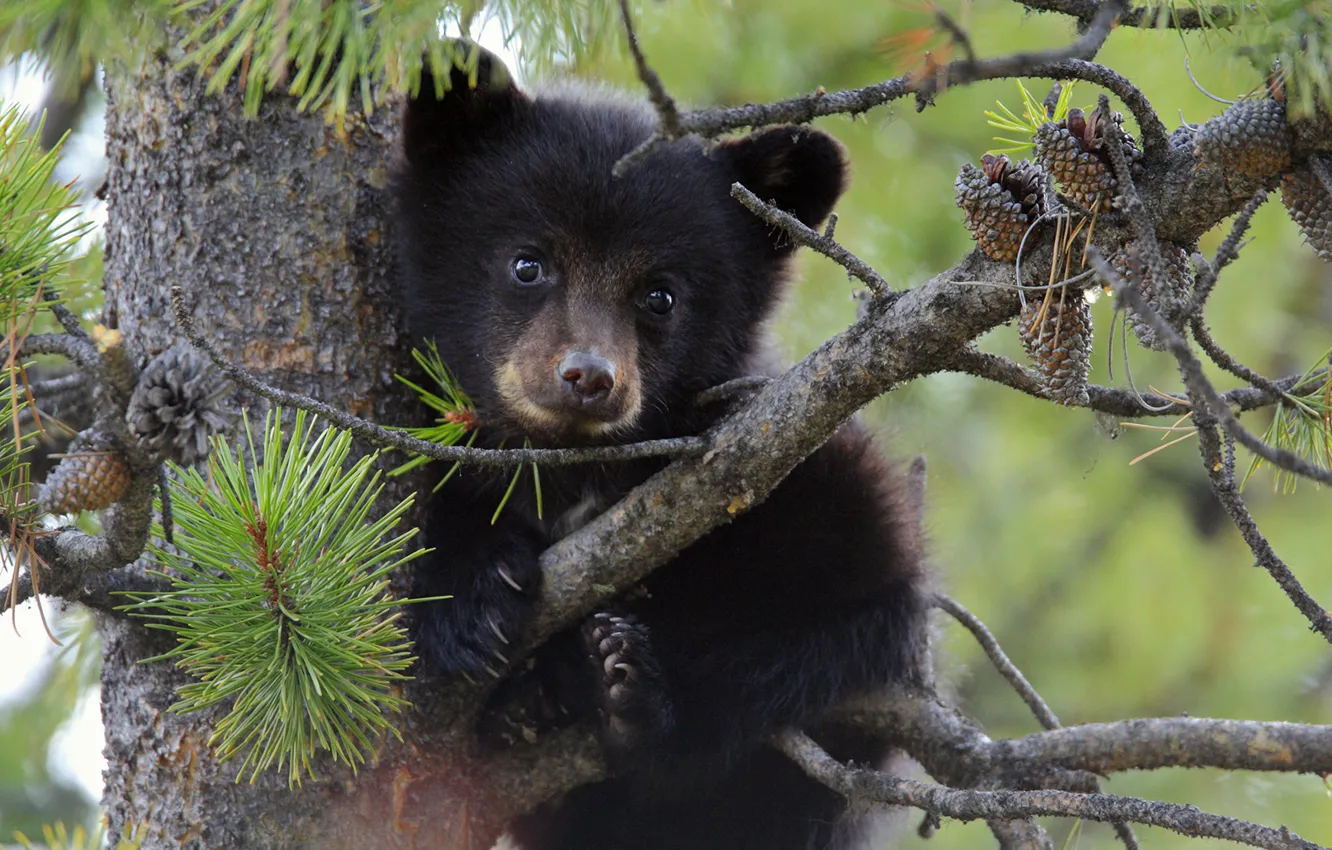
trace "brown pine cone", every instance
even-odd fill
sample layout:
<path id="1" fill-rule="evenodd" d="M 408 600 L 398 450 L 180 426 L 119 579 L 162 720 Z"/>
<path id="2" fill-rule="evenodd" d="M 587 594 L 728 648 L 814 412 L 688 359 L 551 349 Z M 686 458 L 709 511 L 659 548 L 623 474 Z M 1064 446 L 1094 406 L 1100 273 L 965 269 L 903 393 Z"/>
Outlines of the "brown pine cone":
<path id="1" fill-rule="evenodd" d="M 1197 128 L 1194 138 L 1194 153 L 1203 163 L 1220 168 L 1226 173 L 1257 179 L 1275 176 L 1291 166 L 1291 133 L 1286 121 L 1286 105 L 1269 97 L 1241 101 Z"/>
<path id="2" fill-rule="evenodd" d="M 980 168 L 970 163 L 964 164 L 955 182 L 955 196 L 958 206 L 964 211 L 966 226 L 979 246 L 993 259 L 1006 262 L 1014 261 L 1017 257 L 1023 236 L 1032 221 L 1039 216 L 1042 203 L 1041 182 L 1044 174 L 1038 166 L 1025 160 L 1013 166 L 1007 156 L 985 154 Z"/>
<path id="3" fill-rule="evenodd" d="M 1332 198 L 1311 166 L 1304 166 L 1284 175 L 1281 186 L 1283 203 L 1286 207 L 1290 216 L 1298 225 L 1306 240 L 1323 260 L 1332 262 Z"/>
<path id="4" fill-rule="evenodd" d="M 1160 249 L 1166 265 L 1167 279 L 1164 286 L 1157 285 L 1134 245 L 1126 244 L 1110 258 L 1109 264 L 1127 283 L 1136 284 L 1150 306 L 1159 313 L 1167 323 L 1182 331 L 1189 307 L 1192 278 L 1192 268 L 1189 251 L 1173 243 L 1161 242 Z M 1145 347 L 1155 350 L 1164 350 L 1165 346 L 1150 325 L 1131 310 L 1127 310 L 1125 319 L 1139 341 Z"/>
<path id="5" fill-rule="evenodd" d="M 1140 157 L 1135 142 L 1119 128 L 1122 118 L 1115 114 L 1105 115 L 1099 107 L 1086 116 L 1081 109 L 1071 109 L 1067 118 L 1058 123 L 1047 122 L 1038 129 L 1035 138 L 1035 159 L 1053 175 L 1067 195 L 1092 211 L 1109 211 L 1119 188 L 1107 157 L 1101 148 L 1109 139 L 1120 139 L 1131 161 Z"/>
<path id="6" fill-rule="evenodd" d="M 1019 314 L 1019 335 L 1024 348 L 1041 374 L 1050 397 L 1064 405 L 1084 405 L 1089 402 L 1088 383 L 1093 332 L 1090 306 L 1081 291 L 1065 287 L 1051 292 L 1048 299 L 1031 298 Z"/>
<path id="7" fill-rule="evenodd" d="M 54 514 L 67 514 L 106 508 L 123 498 L 130 485 L 130 469 L 110 439 L 83 432 L 71 445 L 68 453 L 50 473 L 40 488 L 39 501 L 43 509 Z"/>

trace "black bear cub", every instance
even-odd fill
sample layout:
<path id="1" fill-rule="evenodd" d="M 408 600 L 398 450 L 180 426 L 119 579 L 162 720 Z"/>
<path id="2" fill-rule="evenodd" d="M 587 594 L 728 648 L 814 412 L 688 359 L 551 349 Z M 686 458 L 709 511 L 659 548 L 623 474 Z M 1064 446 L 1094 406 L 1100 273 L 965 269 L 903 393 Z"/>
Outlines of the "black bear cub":
<path id="1" fill-rule="evenodd" d="M 530 95 L 518 90 L 499 61 L 484 53 L 474 77 L 456 70 L 442 98 L 428 76 L 405 112 L 403 161 L 395 178 L 402 287 L 412 334 L 433 341 L 477 406 L 481 443 L 551 447 L 618 443 L 702 433 L 720 413 L 694 402 L 700 390 L 764 369 L 764 325 L 781 295 L 794 247 L 729 196 L 736 181 L 814 227 L 828 215 L 843 189 L 847 170 L 839 143 L 814 128 L 779 127 L 711 145 L 690 137 L 663 146 L 618 179 L 612 166 L 651 134 L 656 119 L 647 105 L 576 87 Z M 809 726 L 842 697 L 917 676 L 925 612 L 920 546 L 898 473 L 881 460 L 858 425 L 851 422 L 797 468 L 765 502 L 698 541 L 608 610 L 545 645 L 530 669 L 500 687 L 482 731 L 487 738 L 517 740 L 580 720 L 597 723 L 612 778 L 568 794 L 512 828 L 518 843 L 529 850 L 791 850 L 854 846 L 855 833 L 841 798 L 811 780 L 764 741 L 783 726 Z M 541 550 L 595 516 L 664 465 L 655 460 L 541 469 L 543 513 L 526 481 L 492 524 L 511 472 L 463 470 L 440 489 L 426 532 L 434 553 L 418 569 L 417 595 L 452 595 L 419 612 L 417 652 L 435 670 L 478 678 L 499 674 L 531 618 Z M 837 756 L 871 763 L 885 755 L 869 741 L 826 741 Z"/>

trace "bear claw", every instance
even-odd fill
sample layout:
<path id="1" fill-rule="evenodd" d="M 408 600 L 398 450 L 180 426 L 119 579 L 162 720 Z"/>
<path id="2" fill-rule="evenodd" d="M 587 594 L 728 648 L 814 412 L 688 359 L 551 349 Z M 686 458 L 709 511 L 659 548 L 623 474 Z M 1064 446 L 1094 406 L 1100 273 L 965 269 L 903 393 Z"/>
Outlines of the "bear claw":
<path id="1" fill-rule="evenodd" d="M 644 746 L 665 732 L 668 722 L 668 710 L 656 662 L 651 653 L 647 628 L 634 618 L 602 612 L 593 616 L 584 629 L 585 643 L 602 676 L 602 687 L 599 701 L 603 724 L 603 745 L 611 762 L 627 762 L 629 753 Z"/>

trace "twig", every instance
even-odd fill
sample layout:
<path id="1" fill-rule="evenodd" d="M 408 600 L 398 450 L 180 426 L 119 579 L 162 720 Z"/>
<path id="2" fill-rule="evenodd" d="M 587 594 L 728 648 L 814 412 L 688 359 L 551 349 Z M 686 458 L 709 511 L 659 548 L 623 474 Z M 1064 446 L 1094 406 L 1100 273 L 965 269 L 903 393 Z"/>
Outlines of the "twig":
<path id="1" fill-rule="evenodd" d="M 1041 378 L 1036 371 L 1001 355 L 980 351 L 968 345 L 955 353 L 947 369 L 992 381 L 1040 399 L 1049 399 Z M 1144 399 L 1154 405 L 1146 408 L 1140 403 L 1138 395 L 1127 390 L 1090 384 L 1087 409 L 1123 418 L 1134 418 L 1184 415 L 1190 411 L 1189 405 L 1179 398 L 1150 393 Z M 1320 384 L 1325 375 L 1322 370 L 1306 379 L 1303 374 L 1290 375 L 1272 382 L 1275 392 L 1253 387 L 1243 387 L 1229 390 L 1221 395 L 1222 401 L 1232 409 L 1240 411 L 1254 410 L 1274 404 L 1287 394 L 1298 394 Z"/>
<path id="2" fill-rule="evenodd" d="M 1202 264 L 1200 268 L 1189 310 L 1190 315 L 1201 316 L 1202 310 L 1216 283 L 1222 270 L 1238 256 L 1243 238 L 1250 226 L 1252 217 L 1268 198 L 1269 194 L 1266 189 L 1260 189 L 1246 204 L 1237 216 L 1227 237 L 1218 249 L 1211 264 Z"/>
<path id="3" fill-rule="evenodd" d="M 917 96 L 918 111 L 931 102 L 935 93 L 944 89 L 984 79 L 993 79 L 1015 76 L 1029 76 L 1032 67 L 1074 59 L 1089 60 L 1093 58 L 1107 39 L 1119 14 L 1127 8 L 1126 0 L 1105 0 L 1078 40 L 1063 48 L 1031 52 L 1019 52 L 996 58 L 981 60 L 960 59 L 950 63 L 938 72 L 918 76 L 911 89 Z"/>
<path id="4" fill-rule="evenodd" d="M 633 23 L 628 0 L 620 0 L 620 9 L 629 47 L 635 62 L 639 78 L 648 91 L 649 97 L 657 112 L 663 134 L 669 141 L 677 138 L 681 135 L 677 107 L 673 99 L 667 92 L 657 73 L 647 62 L 641 48 L 636 30 Z"/>
<path id="5" fill-rule="evenodd" d="M 1040 53 L 1026 53 L 995 59 L 974 61 L 959 59 L 923 80 L 910 73 L 864 87 L 830 92 L 820 89 L 803 96 L 775 102 L 690 111 L 679 114 L 677 134 L 713 138 L 737 129 L 783 124 L 803 124 L 820 117 L 839 114 L 858 115 L 912 94 L 930 98 L 946 89 L 987 80 L 1020 77 L 1079 80 L 1102 86 L 1116 95 L 1133 114 L 1141 129 L 1144 154 L 1152 158 L 1169 151 L 1168 132 L 1145 95 L 1124 76 L 1082 57 L 1094 54 L 1108 30 L 1099 28 L 1068 48 Z M 617 175 L 645 157 L 668 136 L 660 129 L 614 166 Z"/>
<path id="6" fill-rule="evenodd" d="M 942 28 L 948 32 L 953 41 L 962 51 L 966 60 L 972 62 L 978 61 L 974 47 L 968 34 L 950 15 L 941 8 L 935 7 L 934 12 L 936 20 Z"/>
<path id="7" fill-rule="evenodd" d="M 711 441 L 705 437 L 684 437 L 660 439 L 614 446 L 560 449 L 481 449 L 463 446 L 445 446 L 412 437 L 400 431 L 389 430 L 312 398 L 273 387 L 242 367 L 227 361 L 195 326 L 184 304 L 182 288 L 173 285 L 171 300 L 177 321 L 192 344 L 206 355 L 237 384 L 276 404 L 310 412 L 372 444 L 389 447 L 439 460 L 462 463 L 468 465 L 511 467 L 527 463 L 538 463 L 552 466 L 594 462 L 623 461 L 654 457 L 695 457 L 706 453 L 711 447 Z"/>
<path id="8" fill-rule="evenodd" d="M 940 593 L 934 596 L 934 605 L 950 615 L 971 632 L 1000 674 L 1018 694 L 1027 705 L 1044 729 L 1058 729 L 1061 722 L 1017 667 L 1007 656 L 994 636 L 983 622 L 962 605 L 946 595 Z"/>
<path id="9" fill-rule="evenodd" d="M 952 616 L 971 632 L 998 671 L 1025 702 L 1043 728 L 1052 731 L 1061 727 L 1057 717 L 1015 664 L 1010 660 L 984 622 L 959 603 L 944 594 L 935 594 L 934 604 Z M 1113 825 L 1117 835 L 1128 850 L 1137 850 L 1138 842 L 1131 828 L 1125 823 L 1116 821 Z M 1095 790 L 1100 791 L 1098 782 Z"/>
<path id="10" fill-rule="evenodd" d="M 81 372 L 76 371 L 69 374 L 58 377 L 40 380 L 29 381 L 27 385 L 29 391 L 35 399 L 44 399 L 86 389 L 87 376 Z"/>
<path id="11" fill-rule="evenodd" d="M 47 354 L 64 356 L 95 377 L 99 377 L 103 372 L 100 356 L 95 346 L 90 340 L 70 334 L 36 334 L 25 337 L 19 347 L 23 355 Z"/>
<path id="12" fill-rule="evenodd" d="M 67 334 L 89 341 L 89 336 L 82 326 L 79 320 L 60 299 L 58 295 L 51 288 L 43 289 L 42 295 L 52 313 Z"/>
<path id="13" fill-rule="evenodd" d="M 729 400 L 741 395 L 748 395 L 761 389 L 773 379 L 767 376 L 756 375 L 737 378 L 709 388 L 699 393 L 694 400 L 694 404 L 698 406 L 706 406 L 721 401 Z"/>
<path id="14" fill-rule="evenodd" d="M 782 230 L 796 242 L 825 256 L 842 266 L 852 275 L 864 282 L 875 295 L 884 295 L 893 293 L 891 286 L 868 264 L 834 240 L 819 234 L 791 215 L 763 201 L 740 183 L 732 183 L 731 195 L 754 214 L 767 223 Z"/>
<path id="15" fill-rule="evenodd" d="M 775 735 L 774 745 L 804 769 L 807 774 L 851 800 L 910 806 L 960 820 L 997 819 L 1039 816 L 1063 816 L 1103 822 L 1131 822 L 1161 827 L 1187 836 L 1216 838 L 1273 850 L 1317 850 L 1318 846 L 1285 829 L 1275 829 L 1233 818 L 1204 812 L 1195 807 L 1105 794 L 1086 794 L 1057 790 L 1011 791 L 964 790 L 895 777 L 879 771 L 847 767 L 836 761 L 804 733 L 790 730 Z"/>

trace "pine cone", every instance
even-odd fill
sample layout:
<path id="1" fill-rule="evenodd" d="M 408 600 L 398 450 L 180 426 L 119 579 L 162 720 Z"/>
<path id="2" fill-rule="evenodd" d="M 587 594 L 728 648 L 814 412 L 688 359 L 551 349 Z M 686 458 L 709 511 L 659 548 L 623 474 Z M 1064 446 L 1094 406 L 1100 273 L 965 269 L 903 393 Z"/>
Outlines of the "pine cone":
<path id="1" fill-rule="evenodd" d="M 1082 292 L 1067 287 L 1052 292 L 1047 304 L 1040 298 L 1030 299 L 1019 315 L 1019 335 L 1024 348 L 1042 375 L 1050 397 L 1065 405 L 1084 405 L 1089 402 L 1088 387 L 1093 330 L 1090 306 Z"/>
<path id="2" fill-rule="evenodd" d="M 1150 306 L 1160 314 L 1165 321 L 1182 332 L 1190 301 L 1192 270 L 1189 252 L 1174 243 L 1162 242 L 1160 248 L 1166 266 L 1167 278 L 1164 286 L 1158 285 L 1135 247 L 1126 244 L 1110 258 L 1109 264 L 1127 283 L 1136 284 Z M 1166 350 L 1151 325 L 1131 310 L 1127 310 L 1126 321 L 1142 345 L 1153 350 Z"/>
<path id="3" fill-rule="evenodd" d="M 1194 154 L 1205 163 L 1220 168 L 1227 174 L 1236 174 L 1255 179 L 1262 179 L 1277 175 L 1291 166 L 1291 135 L 1286 119 L 1286 104 L 1270 97 L 1241 101 L 1203 124 L 1195 131 Z"/>
<path id="4" fill-rule="evenodd" d="M 122 499 L 130 486 L 130 469 L 110 439 L 101 435 L 83 432 L 71 444 L 69 452 L 51 472 L 40 488 L 39 501 L 43 509 L 53 514 L 67 514 L 106 508 Z"/>
<path id="5" fill-rule="evenodd" d="M 1093 211 L 1109 211 L 1119 186 L 1106 156 L 1101 149 L 1108 139 L 1120 139 L 1130 160 L 1137 160 L 1141 155 L 1132 139 L 1120 129 L 1121 116 L 1103 114 L 1099 107 L 1085 116 L 1080 109 L 1071 109 L 1066 119 L 1058 123 L 1047 122 L 1038 129 L 1035 138 L 1036 160 L 1052 174 L 1069 197 Z"/>
<path id="6" fill-rule="evenodd" d="M 967 227 L 982 250 L 993 259 L 1010 263 L 1017 258 L 1022 239 L 1029 225 L 1040 213 L 1042 172 L 1038 166 L 1025 160 L 1014 166 L 1006 156 L 986 154 L 982 159 L 981 169 L 970 163 L 964 165 L 955 182 L 955 196 L 957 204 L 964 212 Z"/>
<path id="7" fill-rule="evenodd" d="M 127 409 L 126 418 L 131 434 L 147 447 L 182 465 L 192 465 L 207 456 L 209 435 L 229 427 L 234 417 L 223 403 L 228 391 L 227 383 L 192 349 L 179 344 L 168 349 L 152 360 L 140 375 Z"/>
<path id="8" fill-rule="evenodd" d="M 1332 198 L 1312 168 L 1307 166 L 1286 174 L 1281 181 L 1282 199 L 1292 220 L 1297 223 L 1306 240 L 1323 260 L 1332 262 Z"/>

